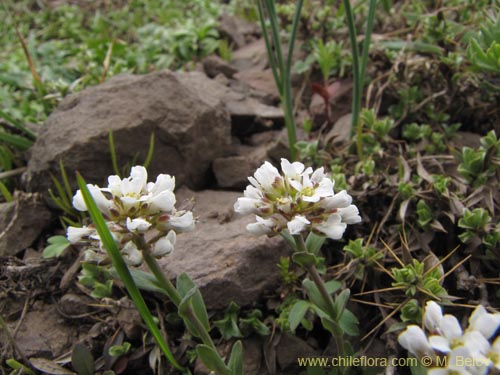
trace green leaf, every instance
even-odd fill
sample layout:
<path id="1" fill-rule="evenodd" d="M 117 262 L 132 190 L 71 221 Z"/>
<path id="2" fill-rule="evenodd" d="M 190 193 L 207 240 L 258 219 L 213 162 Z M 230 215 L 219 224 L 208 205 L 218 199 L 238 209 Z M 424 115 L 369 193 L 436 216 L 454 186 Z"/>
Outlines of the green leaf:
<path id="1" fill-rule="evenodd" d="M 320 249 L 326 240 L 326 237 L 317 235 L 312 232 L 307 236 L 306 242 L 306 246 L 308 250 L 314 254 L 318 254 Z"/>
<path id="2" fill-rule="evenodd" d="M 290 310 L 288 318 L 289 325 L 291 330 L 294 331 L 298 326 L 299 325 L 306 314 L 310 307 L 310 303 L 306 301 L 297 301 Z"/>
<path id="3" fill-rule="evenodd" d="M 299 265 L 304 268 L 307 268 L 311 266 L 317 266 L 317 265 L 322 262 L 313 254 L 303 251 L 305 252 L 295 252 L 292 256 L 292 260 Z"/>
<path id="4" fill-rule="evenodd" d="M 239 339 L 233 345 L 228 364 L 230 369 L 231 369 L 231 375 L 243 375 L 243 347 L 242 343 Z"/>
<path id="5" fill-rule="evenodd" d="M 32 370 L 16 360 L 12 358 L 10 358 L 5 361 L 5 362 L 9 367 L 15 370 L 21 370 L 23 374 L 31 375 L 35 375 L 35 374 Z"/>
<path id="6" fill-rule="evenodd" d="M 160 293 L 165 295 L 167 294 L 164 289 L 159 286 L 157 281 L 155 277 L 151 273 L 143 271 L 139 269 L 130 269 L 129 271 L 135 283 L 139 289 L 145 290 L 151 292 L 155 292 Z M 110 270 L 111 275 L 116 278 L 118 278 L 118 274 L 113 266 Z"/>
<path id="7" fill-rule="evenodd" d="M 325 285 L 327 290 L 330 295 L 337 291 L 338 290 L 342 287 L 342 282 L 335 280 L 331 280 L 325 283 Z"/>
<path id="8" fill-rule="evenodd" d="M 330 318 L 328 317 L 323 317 L 322 319 L 321 317 L 321 322 L 324 328 L 330 332 L 333 336 L 337 337 L 341 337 L 344 335 L 344 331 L 341 326 Z"/>
<path id="9" fill-rule="evenodd" d="M 210 347 L 204 344 L 196 345 L 196 351 L 198 356 L 208 369 L 214 372 L 219 375 L 231 375 L 232 371 L 228 368 L 215 351 Z"/>
<path id="10" fill-rule="evenodd" d="M 349 310 L 348 309 L 344 309 L 343 313 L 340 318 L 339 323 L 340 327 L 342 328 L 345 333 L 351 336 L 358 336 L 359 334 L 358 320 L 354 314 Z"/>
<path id="11" fill-rule="evenodd" d="M 62 254 L 65 249 L 71 245 L 65 236 L 58 235 L 51 237 L 47 240 L 49 244 L 43 251 L 43 258 L 47 259 L 48 258 L 58 257 Z"/>
<path id="12" fill-rule="evenodd" d="M 210 325 L 207 310 L 201 293 L 196 285 L 186 273 L 181 273 L 177 278 L 176 285 L 178 291 L 183 298 L 192 288 L 196 288 L 195 292 L 191 299 L 192 307 L 195 314 L 199 320 L 205 328 L 207 332 L 210 331 Z"/>
<path id="13" fill-rule="evenodd" d="M 238 319 L 239 306 L 235 303 L 231 302 L 227 309 L 225 311 L 224 318 L 213 323 L 220 331 L 223 337 L 227 340 L 233 337 L 241 337 L 243 336 L 239 328 L 237 323 Z"/>
<path id="14" fill-rule="evenodd" d="M 316 285 L 315 286 L 314 282 L 308 279 L 304 279 L 302 284 L 305 289 L 308 296 L 311 302 L 322 310 L 326 312 L 327 311 L 329 311 L 329 309 L 322 297 L 320 292 Z"/>
<path id="15" fill-rule="evenodd" d="M 335 299 L 334 303 L 338 314 L 337 319 L 341 316 L 349 299 L 350 295 L 350 290 L 348 289 L 344 289 Z"/>
<path id="16" fill-rule="evenodd" d="M 85 345 L 81 343 L 77 343 L 73 349 L 71 357 L 72 366 L 76 370 L 79 375 L 93 375 L 95 367 L 94 366 L 94 359 L 89 349 Z"/>
<path id="17" fill-rule="evenodd" d="M 120 357 L 126 354 L 127 354 L 131 347 L 131 344 L 128 342 L 124 342 L 120 345 L 115 345 L 111 346 L 108 350 L 108 354 L 113 357 Z"/>

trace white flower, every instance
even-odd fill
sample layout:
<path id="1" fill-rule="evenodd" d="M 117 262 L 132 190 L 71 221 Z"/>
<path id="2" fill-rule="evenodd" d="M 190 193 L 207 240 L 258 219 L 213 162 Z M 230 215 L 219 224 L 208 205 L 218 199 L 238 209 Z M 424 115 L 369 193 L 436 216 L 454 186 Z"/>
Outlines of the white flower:
<path id="1" fill-rule="evenodd" d="M 347 224 L 353 224 L 361 222 L 361 217 L 359 216 L 359 212 L 358 208 L 354 205 L 349 205 L 348 207 L 342 208 L 342 207 L 338 209 L 338 212 L 342 218 L 342 221 Z"/>
<path id="2" fill-rule="evenodd" d="M 160 238 L 153 246 L 152 250 L 152 254 L 156 257 L 162 257 L 166 255 L 170 254 L 174 251 L 174 247 L 176 242 L 176 234 L 173 230 L 169 232 L 167 236 Z"/>
<path id="3" fill-rule="evenodd" d="M 177 231 L 178 232 L 186 232 L 191 231 L 195 228 L 195 223 L 193 215 L 191 211 L 187 211 L 179 216 L 171 216 L 169 220 L 169 227 Z"/>
<path id="4" fill-rule="evenodd" d="M 409 325 L 404 332 L 401 333 L 398 338 L 398 341 L 400 345 L 418 358 L 420 358 L 423 356 L 430 356 L 434 353 L 429 343 L 425 334 L 421 328 L 415 325 Z"/>
<path id="5" fill-rule="evenodd" d="M 461 347 L 450 353 L 446 360 L 446 367 L 440 368 L 429 369 L 428 372 L 429 375 L 472 375 L 473 373 L 469 372 L 466 366 L 464 366 L 465 359 L 471 358 L 471 355 L 467 348 Z"/>
<path id="6" fill-rule="evenodd" d="M 92 234 L 96 232 L 95 228 L 91 228 L 86 226 L 80 228 L 76 227 L 72 227 L 70 226 L 67 230 L 67 238 L 70 243 L 75 244 L 81 241 L 85 238 L 87 238 Z"/>
<path id="7" fill-rule="evenodd" d="M 313 171 L 311 167 L 307 168 L 300 162 L 291 163 L 285 159 L 281 159 L 281 166 L 282 174 L 267 161 L 257 169 L 253 177 L 249 177 L 250 185 L 244 190 L 244 196 L 239 198 L 234 205 L 234 209 L 237 213 L 258 215 L 257 222 L 248 225 L 247 229 L 257 235 L 275 235 L 286 229 L 294 236 L 312 231 L 336 240 L 341 238 L 348 224 L 353 224 L 361 221 L 357 207 L 351 204 L 352 199 L 345 190 L 335 195 L 334 188 L 334 182 L 326 176 L 323 167 Z"/>
<path id="8" fill-rule="evenodd" d="M 440 335 L 434 335 L 429 337 L 429 341 L 432 347 L 440 352 L 447 353 L 451 351 L 452 346 L 456 346 L 463 334 L 462 329 L 458 321 L 454 316 L 448 314 L 443 316 L 439 325 L 439 331 Z"/>
<path id="9" fill-rule="evenodd" d="M 98 208 L 104 216 L 110 216 L 110 211 L 113 206 L 113 204 L 110 200 L 106 198 L 101 190 L 97 185 L 87 184 L 87 187 L 93 198 Z M 73 198 L 72 203 L 75 208 L 79 211 L 88 211 L 87 207 L 84 201 L 83 196 L 79 189 Z"/>
<path id="10" fill-rule="evenodd" d="M 264 219 L 259 216 L 256 216 L 256 221 L 257 222 L 248 224 L 246 228 L 251 233 L 257 236 L 268 234 L 272 232 L 275 225 L 275 223 L 273 219 Z"/>
<path id="11" fill-rule="evenodd" d="M 469 319 L 469 329 L 474 330 L 480 331 L 486 339 L 490 339 L 493 335 L 498 329 L 500 325 L 500 313 L 496 313 L 492 314 L 488 313 L 482 305 L 478 305 L 475 309 L 471 315 Z"/>
<path id="12" fill-rule="evenodd" d="M 305 218 L 305 217 L 298 215 L 293 218 L 293 220 L 287 223 L 287 227 L 291 235 L 292 234 L 293 235 L 302 233 L 310 222 L 310 221 Z"/>
<path id="13" fill-rule="evenodd" d="M 273 191 L 278 184 L 283 180 L 278 171 L 273 165 L 266 161 L 262 166 L 257 169 L 253 177 L 248 178 L 251 184 L 257 188 L 269 192 Z"/>
<path id="14" fill-rule="evenodd" d="M 315 230 L 320 232 L 325 235 L 329 238 L 334 239 L 341 239 L 346 229 L 347 225 L 346 223 L 342 222 L 342 217 L 338 214 L 333 214 L 328 217 L 328 219 L 320 224 L 316 224 L 314 228 Z"/>
<path id="15" fill-rule="evenodd" d="M 144 233 L 150 228 L 152 224 L 148 222 L 148 221 L 141 218 L 131 219 L 128 216 L 126 220 L 126 225 L 127 229 L 131 232 L 137 232 Z"/>
<path id="16" fill-rule="evenodd" d="M 432 333 L 439 333 L 440 325 L 443 318 L 442 310 L 440 306 L 436 302 L 432 301 L 428 301 L 426 304 L 423 319 L 425 327 Z"/>
<path id="17" fill-rule="evenodd" d="M 176 233 L 194 230 L 195 220 L 191 211 L 179 211 L 175 209 L 176 198 L 174 193 L 175 183 L 175 178 L 165 174 L 158 175 L 155 182 L 147 182 L 148 175 L 146 169 L 141 166 L 133 166 L 131 170 L 130 176 L 123 179 L 115 175 L 108 177 L 108 185 L 105 189 L 92 184 L 87 186 L 99 209 L 106 218 L 108 227 L 116 243 L 120 246 L 123 256 L 130 265 L 138 265 L 142 263 L 142 253 L 133 242 L 138 236 L 142 236 L 149 241 L 154 255 L 158 257 L 171 253 L 175 245 Z M 106 251 L 96 231 L 85 228 L 75 228 L 69 227 L 67 235 L 69 240 L 73 243 L 84 240 L 96 250 L 106 255 Z M 73 202 L 76 209 L 83 211 L 87 210 L 80 190 L 74 195 Z M 101 258 L 90 253 L 89 257 L 97 260 Z M 267 175 L 265 172 L 260 178 L 264 181 Z"/>
<path id="18" fill-rule="evenodd" d="M 143 260 L 142 252 L 141 251 L 137 249 L 136 245 L 131 241 L 128 241 L 122 249 L 121 252 L 124 257 L 125 262 L 129 265 L 132 266 L 138 266 L 142 264 Z"/>

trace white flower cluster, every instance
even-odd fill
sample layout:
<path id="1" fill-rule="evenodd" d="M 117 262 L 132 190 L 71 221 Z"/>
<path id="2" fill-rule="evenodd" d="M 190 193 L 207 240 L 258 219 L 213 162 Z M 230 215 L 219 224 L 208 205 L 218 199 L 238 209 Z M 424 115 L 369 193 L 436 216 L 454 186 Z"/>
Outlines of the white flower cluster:
<path id="1" fill-rule="evenodd" d="M 443 315 L 441 308 L 436 302 L 428 301 L 424 313 L 424 327 L 428 332 L 428 336 L 418 325 L 410 325 L 399 336 L 398 341 L 406 349 L 418 358 L 428 357 L 434 359 L 433 365 L 427 372 L 431 375 L 459 374 L 470 375 L 486 375 L 492 369 L 500 370 L 500 338 L 496 338 L 491 344 L 490 342 L 500 325 L 500 313 L 488 313 L 482 305 L 478 305 L 469 318 L 469 325 L 464 332 L 455 316 L 447 314 Z"/>
<path id="2" fill-rule="evenodd" d="M 297 162 L 291 163 L 285 159 L 281 159 L 282 174 L 267 161 L 255 171 L 254 177 L 248 177 L 251 184 L 247 186 L 244 192 L 244 197 L 239 198 L 234 206 L 235 211 L 242 214 L 256 213 L 256 222 L 247 226 L 248 231 L 256 235 L 273 235 L 278 234 L 286 228 L 292 235 L 304 233 L 311 230 L 317 234 L 334 239 L 341 239 L 348 224 L 353 224 L 361 221 L 357 207 L 351 204 L 353 198 L 344 190 L 334 194 L 334 182 L 325 175 L 323 168 L 319 168 L 313 172 L 312 168 L 305 168 L 304 164 Z"/>
<path id="3" fill-rule="evenodd" d="M 147 170 L 141 166 L 136 166 L 131 169 L 130 177 L 122 179 L 117 176 L 109 176 L 107 188 L 101 188 L 96 185 L 87 185 L 115 240 L 120 246 L 121 251 L 127 263 L 131 265 L 140 265 L 143 260 L 142 252 L 137 248 L 133 241 L 136 236 L 142 236 L 151 245 L 153 256 L 161 257 L 172 252 L 176 241 L 176 233 L 194 230 L 194 219 L 191 211 L 179 211 L 175 209 L 176 198 L 173 192 L 175 185 L 175 178 L 165 174 L 160 174 L 155 183 L 147 181 Z M 72 243 L 86 242 L 94 245 L 94 250 L 90 249 L 85 254 L 85 260 L 103 262 L 108 258 L 94 226 L 85 226 L 81 228 L 69 227 L 67 231 L 67 238 Z M 73 206 L 80 211 L 88 211 L 79 189 L 73 198 Z"/>

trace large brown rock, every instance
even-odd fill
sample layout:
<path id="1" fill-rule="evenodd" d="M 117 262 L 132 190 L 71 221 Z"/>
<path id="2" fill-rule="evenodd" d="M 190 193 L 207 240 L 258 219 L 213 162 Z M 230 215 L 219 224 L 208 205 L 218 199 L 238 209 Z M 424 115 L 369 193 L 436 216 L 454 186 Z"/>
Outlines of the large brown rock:
<path id="1" fill-rule="evenodd" d="M 31 246 L 41 233 L 44 228 L 50 224 L 52 215 L 38 194 L 34 194 L 16 193 L 14 201 L 0 204 L 0 256 L 13 256 Z"/>
<path id="2" fill-rule="evenodd" d="M 195 213 L 199 218 L 196 229 L 192 232 L 179 235 L 174 253 L 160 260 L 160 265 L 171 279 L 185 271 L 200 288 L 208 309 L 221 309 L 227 307 L 228 303 L 233 301 L 240 305 L 249 305 L 256 301 L 265 291 L 276 287 L 279 281 L 279 271 L 277 267 L 280 257 L 288 255 L 290 251 L 288 246 L 282 238 L 254 237 L 246 231 L 246 225 L 256 219 L 253 215 L 243 216 L 233 214 L 233 204 L 242 193 L 215 191 L 204 191 L 195 193 L 184 190 L 177 194 L 178 201 L 194 196 L 195 200 Z"/>
<path id="3" fill-rule="evenodd" d="M 119 164 L 130 162 L 137 156 L 137 164 L 145 160 L 151 133 L 155 132 L 156 140 L 154 156 L 149 168 L 150 174 L 168 173 L 176 176 L 179 185 L 184 183 L 193 188 L 202 188 L 207 182 L 207 176 L 212 160 L 225 154 L 230 144 L 230 118 L 220 97 L 207 98 L 211 93 L 199 89 L 211 81 L 205 75 L 194 73 L 173 73 L 166 70 L 145 75 L 124 74 L 116 76 L 103 84 L 66 97 L 45 123 L 33 148 L 25 178 L 29 190 L 44 191 L 51 186 L 49 173 L 57 171 L 57 163 L 61 159 L 69 173 L 78 170 L 89 182 L 102 183 L 106 176 L 113 174 L 108 141 L 108 132 L 113 131 Z"/>

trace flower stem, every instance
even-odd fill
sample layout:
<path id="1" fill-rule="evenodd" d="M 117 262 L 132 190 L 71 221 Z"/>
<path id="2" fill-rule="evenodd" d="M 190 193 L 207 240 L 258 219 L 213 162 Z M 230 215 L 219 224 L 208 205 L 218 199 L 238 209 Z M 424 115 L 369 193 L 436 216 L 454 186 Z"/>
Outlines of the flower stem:
<path id="1" fill-rule="evenodd" d="M 182 297 L 178 291 L 164 273 L 155 258 L 151 253 L 150 245 L 146 242 L 142 236 L 138 236 L 134 241 L 137 247 L 142 250 L 144 261 L 157 280 L 159 285 L 167 294 L 176 307 L 179 307 L 182 300 Z M 194 312 L 191 306 L 188 306 L 185 314 L 191 324 L 200 336 L 200 338 L 204 344 L 217 351 L 214 343 L 209 334 Z"/>
<path id="2" fill-rule="evenodd" d="M 314 265 L 306 266 L 306 269 L 308 272 L 319 291 L 328 309 L 327 313 L 330 315 L 330 318 L 337 323 L 339 318 L 336 310 L 334 302 L 331 296 L 328 292 L 325 284 Z M 296 244 L 296 249 L 301 252 L 306 252 L 311 253 L 308 249 L 301 234 L 293 236 Z M 336 343 L 339 357 L 343 357 L 345 353 L 345 347 L 343 337 L 342 335 L 334 335 Z"/>

